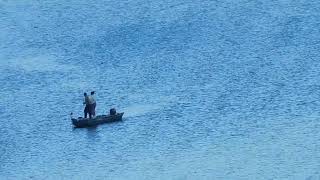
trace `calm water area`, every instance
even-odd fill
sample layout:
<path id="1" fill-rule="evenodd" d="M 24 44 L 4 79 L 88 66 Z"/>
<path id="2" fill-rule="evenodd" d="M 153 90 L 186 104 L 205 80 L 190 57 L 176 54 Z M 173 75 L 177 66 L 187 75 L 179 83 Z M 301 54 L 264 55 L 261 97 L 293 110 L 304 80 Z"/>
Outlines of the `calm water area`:
<path id="1" fill-rule="evenodd" d="M 319 129 L 320 95 L 320 1 L 306 0 L 297 1 L 277 0 L 264 1 L 260 0 L 221 1 L 195 0 L 159 1 L 137 0 L 116 1 L 112 0 L 50 0 L 9 1 L 0 0 L 0 170 L 0 179 L 170 179 L 178 180 L 191 179 L 293 179 L 320 180 L 320 133 Z M 74 129 L 69 115 L 72 111 L 75 116 L 83 116 L 83 92 L 96 91 L 97 114 L 106 114 L 112 106 L 124 114 L 123 121 L 90 128 Z"/>

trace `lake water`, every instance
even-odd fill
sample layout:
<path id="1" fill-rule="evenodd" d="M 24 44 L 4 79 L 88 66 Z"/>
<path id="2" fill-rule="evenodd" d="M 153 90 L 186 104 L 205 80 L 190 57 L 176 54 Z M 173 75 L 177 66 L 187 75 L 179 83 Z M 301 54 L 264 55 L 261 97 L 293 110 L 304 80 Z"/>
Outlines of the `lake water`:
<path id="1" fill-rule="evenodd" d="M 313 0 L 290 1 L 282 0 L 198 1 L 165 1 L 129 0 L 120 2 L 111 0 L 72 0 L 67 2 L 60 0 L 42 0 L 16 1 L 0 0 L 0 121 L 0 179 L 198 179 L 297 179 L 320 180 L 320 123 L 319 119 L 320 91 L 320 2 Z M 106 114 L 112 106 L 124 114 L 123 122 L 101 125 L 95 128 L 73 129 L 69 115 L 71 111 L 77 116 L 83 116 L 83 92 L 96 91 L 97 105 L 97 114 Z"/>

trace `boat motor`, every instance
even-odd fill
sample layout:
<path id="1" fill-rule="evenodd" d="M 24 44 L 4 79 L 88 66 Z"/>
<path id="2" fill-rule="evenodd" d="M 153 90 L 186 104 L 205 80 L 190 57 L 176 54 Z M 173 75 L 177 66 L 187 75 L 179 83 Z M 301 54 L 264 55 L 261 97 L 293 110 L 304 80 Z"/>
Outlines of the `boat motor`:
<path id="1" fill-rule="evenodd" d="M 110 115 L 116 115 L 116 109 L 115 108 L 111 108 L 110 111 Z"/>

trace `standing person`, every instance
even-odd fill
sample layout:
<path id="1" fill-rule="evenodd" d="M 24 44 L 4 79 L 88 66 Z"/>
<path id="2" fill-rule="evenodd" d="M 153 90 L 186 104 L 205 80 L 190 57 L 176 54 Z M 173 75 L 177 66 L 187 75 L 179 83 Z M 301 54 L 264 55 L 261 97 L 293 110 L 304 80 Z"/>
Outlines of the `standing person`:
<path id="1" fill-rule="evenodd" d="M 96 115 L 95 111 L 96 105 L 96 101 L 94 96 L 95 92 L 93 91 L 89 94 L 91 94 L 89 98 L 90 100 L 91 107 L 91 111 L 94 118 Z"/>
<path id="2" fill-rule="evenodd" d="M 86 92 L 84 94 L 84 100 L 83 104 L 85 104 L 84 113 L 84 118 L 87 118 L 87 114 L 89 114 L 89 118 L 91 118 L 92 114 L 92 110 L 90 109 L 92 109 L 90 105 L 90 99 Z"/>

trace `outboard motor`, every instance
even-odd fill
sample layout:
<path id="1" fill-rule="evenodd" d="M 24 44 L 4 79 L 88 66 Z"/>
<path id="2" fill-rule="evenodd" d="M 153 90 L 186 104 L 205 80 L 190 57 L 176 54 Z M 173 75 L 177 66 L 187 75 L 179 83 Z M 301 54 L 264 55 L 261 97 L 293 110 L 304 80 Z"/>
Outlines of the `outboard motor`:
<path id="1" fill-rule="evenodd" d="M 116 115 L 116 109 L 115 108 L 111 108 L 110 111 L 110 115 Z"/>

